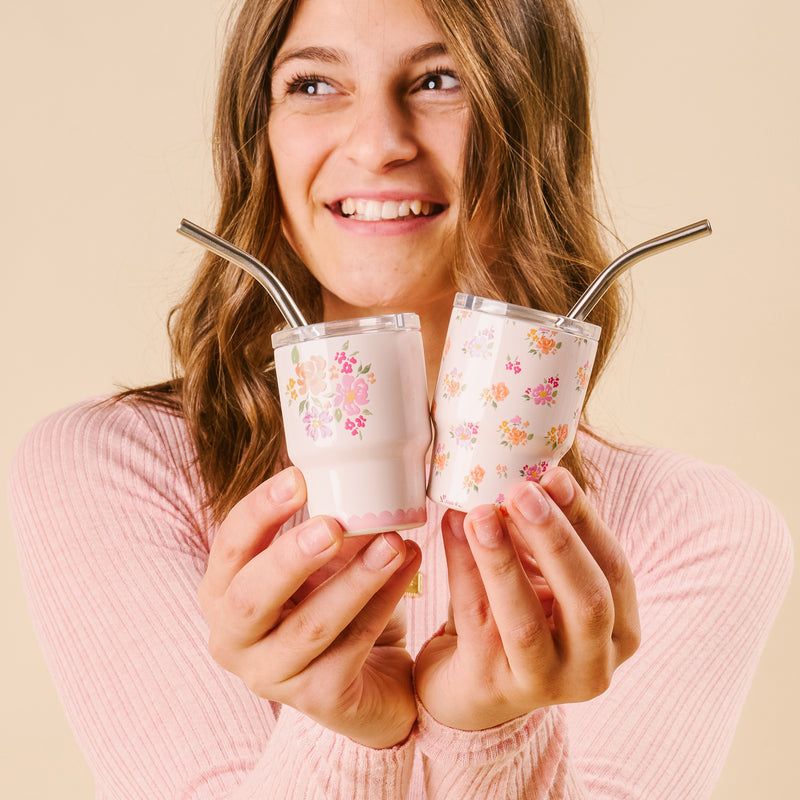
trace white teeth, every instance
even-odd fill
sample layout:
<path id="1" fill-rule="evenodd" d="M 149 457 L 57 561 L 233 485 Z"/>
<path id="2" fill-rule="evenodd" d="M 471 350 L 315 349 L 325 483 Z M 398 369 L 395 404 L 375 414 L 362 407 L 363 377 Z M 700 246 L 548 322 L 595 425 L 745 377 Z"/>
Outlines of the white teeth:
<path id="1" fill-rule="evenodd" d="M 342 215 L 356 218 L 363 221 L 370 221 L 391 220 L 407 217 L 412 214 L 416 216 L 428 216 L 435 210 L 435 204 L 416 199 L 399 201 L 391 200 L 382 202 L 377 200 L 347 197 L 341 201 L 340 208 Z"/>
<path id="2" fill-rule="evenodd" d="M 382 203 L 376 200 L 367 200 L 364 215 L 367 220 L 374 221 L 380 220 L 382 217 Z"/>
<path id="3" fill-rule="evenodd" d="M 386 220 L 395 219 L 399 216 L 399 203 L 392 201 L 385 201 L 381 210 L 381 218 Z"/>

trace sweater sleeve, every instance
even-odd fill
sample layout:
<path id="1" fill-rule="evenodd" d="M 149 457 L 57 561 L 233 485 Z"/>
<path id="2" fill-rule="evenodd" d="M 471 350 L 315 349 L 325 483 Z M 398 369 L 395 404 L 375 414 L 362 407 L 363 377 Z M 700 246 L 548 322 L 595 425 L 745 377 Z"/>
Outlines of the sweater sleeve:
<path id="1" fill-rule="evenodd" d="M 626 549 L 635 575 L 642 628 L 642 643 L 636 654 L 616 671 L 610 690 L 590 702 L 565 707 L 575 765 L 593 799 L 600 800 L 671 800 L 680 796 L 700 800 L 710 797 L 725 761 L 743 704 L 769 631 L 788 588 L 792 567 L 792 544 L 785 524 L 772 505 L 725 469 L 715 468 L 678 455 L 654 450 L 649 457 L 626 459 L 619 453 L 616 459 L 627 464 L 627 475 L 617 473 L 602 511 Z"/>
<path id="2" fill-rule="evenodd" d="M 526 716 L 488 730 L 475 732 L 450 729 L 440 724 L 419 703 L 418 744 L 424 765 L 427 800 L 460 800 L 464 798 L 503 798 L 507 800 L 583 800 L 588 797 L 569 757 L 567 731 L 562 708 L 557 706 L 539 709 Z"/>
<path id="3" fill-rule="evenodd" d="M 72 728 L 95 776 L 98 796 L 109 798 L 252 798 L 392 800 L 406 795 L 413 757 L 413 741 L 387 750 L 370 750 L 321 727 L 291 709 L 278 707 L 251 694 L 241 681 L 214 664 L 207 651 L 208 630 L 195 593 L 207 565 L 209 536 L 191 476 L 191 453 L 180 419 L 130 402 L 81 404 L 48 418 L 27 435 L 15 455 L 9 488 L 10 509 L 31 616 L 49 668 Z M 353 776 L 367 774 L 370 780 L 356 781 Z"/>

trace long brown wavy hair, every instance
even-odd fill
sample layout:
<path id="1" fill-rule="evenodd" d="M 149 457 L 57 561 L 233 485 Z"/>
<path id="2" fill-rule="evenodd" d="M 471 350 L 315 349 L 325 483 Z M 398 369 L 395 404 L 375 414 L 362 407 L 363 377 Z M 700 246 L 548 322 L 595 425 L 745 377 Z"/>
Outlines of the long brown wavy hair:
<path id="1" fill-rule="evenodd" d="M 453 279 L 461 291 L 564 314 L 607 261 L 596 205 L 590 121 L 588 67 L 577 20 L 568 0 L 424 0 L 424 8 L 441 32 L 468 98 L 470 117 Z M 215 255 L 206 254 L 183 301 L 172 312 L 169 325 L 175 369 L 174 380 L 128 393 L 180 412 L 190 431 L 213 517 L 219 521 L 241 497 L 285 464 L 280 404 L 272 366 L 271 333 L 284 323 L 260 285 Z M 269 265 L 297 300 L 308 321 L 322 319 L 320 287 L 293 252 L 281 234 L 279 196 L 267 137 L 272 62 L 284 39 L 299 0 L 243 0 L 233 16 L 219 82 L 213 150 L 220 200 L 216 231 Z M 590 394 L 613 346 L 623 311 L 619 290 L 613 287 L 590 318 L 603 328 Z M 576 444 L 563 461 L 585 487 L 589 474 Z M 492 230 L 492 242 L 480 241 L 477 230 Z"/>

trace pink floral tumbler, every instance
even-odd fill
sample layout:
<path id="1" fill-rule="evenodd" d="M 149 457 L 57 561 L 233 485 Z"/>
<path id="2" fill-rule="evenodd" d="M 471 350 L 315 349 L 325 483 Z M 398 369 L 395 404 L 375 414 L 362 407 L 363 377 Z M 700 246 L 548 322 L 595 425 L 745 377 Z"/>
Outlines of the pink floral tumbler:
<path id="1" fill-rule="evenodd" d="M 518 306 L 464 294 L 456 294 L 434 398 L 433 415 L 435 434 L 428 496 L 437 503 L 465 511 L 483 503 L 503 506 L 507 491 L 520 480 L 538 480 L 547 469 L 557 464 L 574 441 L 600 334 L 598 326 Z"/>
<path id="2" fill-rule="evenodd" d="M 349 535 L 415 528 L 425 522 L 425 458 L 431 437 L 424 358 L 419 320 L 416 314 L 397 314 L 309 325 L 279 331 L 272 336 L 287 447 L 290 459 L 302 471 L 307 484 L 309 513 L 334 516 Z"/>

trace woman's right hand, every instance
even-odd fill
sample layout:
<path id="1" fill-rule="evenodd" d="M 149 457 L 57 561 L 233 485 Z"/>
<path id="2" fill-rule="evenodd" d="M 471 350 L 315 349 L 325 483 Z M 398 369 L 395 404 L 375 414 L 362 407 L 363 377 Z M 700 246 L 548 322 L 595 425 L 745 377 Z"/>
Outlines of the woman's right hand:
<path id="1" fill-rule="evenodd" d="M 394 533 L 344 538 L 341 527 L 330 517 L 315 517 L 276 537 L 282 525 L 303 506 L 307 497 L 302 473 L 292 466 L 260 485 L 233 508 L 220 527 L 211 549 L 207 571 L 199 586 L 199 599 L 210 626 L 209 651 L 218 664 L 240 677 L 256 695 L 291 706 L 325 726 L 369 747 L 380 748 L 396 745 L 408 736 L 417 717 L 411 676 L 412 660 L 405 648 L 405 624 L 399 603 L 421 561 L 419 547 Z"/>

